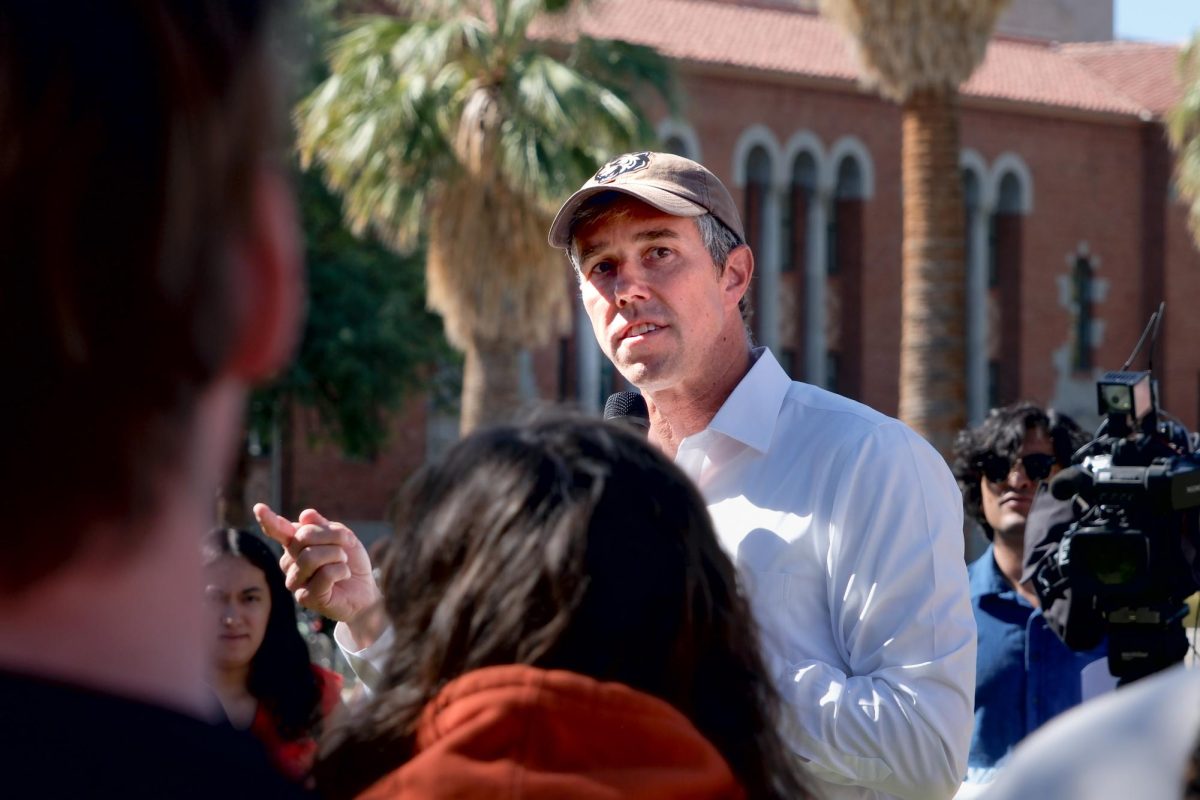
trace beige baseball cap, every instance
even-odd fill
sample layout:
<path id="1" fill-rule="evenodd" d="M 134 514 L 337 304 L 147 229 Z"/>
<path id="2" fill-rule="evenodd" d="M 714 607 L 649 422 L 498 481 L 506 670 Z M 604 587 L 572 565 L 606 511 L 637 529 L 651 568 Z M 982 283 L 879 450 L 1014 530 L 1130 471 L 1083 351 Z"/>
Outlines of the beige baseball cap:
<path id="1" fill-rule="evenodd" d="M 577 212 L 588 199 L 603 192 L 614 191 L 629 195 L 673 216 L 698 217 L 710 212 L 744 241 L 745 237 L 737 207 L 727 189 L 708 169 L 696 162 L 674 154 L 654 152 L 637 152 L 619 156 L 606 164 L 561 206 L 551 226 L 548 239 L 552 246 L 562 249 L 569 248 L 571 226 Z"/>

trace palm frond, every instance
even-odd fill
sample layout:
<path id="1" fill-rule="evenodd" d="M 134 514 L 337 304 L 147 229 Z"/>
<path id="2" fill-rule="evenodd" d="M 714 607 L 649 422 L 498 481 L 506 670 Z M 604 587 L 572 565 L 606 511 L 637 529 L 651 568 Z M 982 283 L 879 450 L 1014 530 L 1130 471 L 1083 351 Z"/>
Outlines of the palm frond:
<path id="1" fill-rule="evenodd" d="M 551 140 L 568 147 L 581 147 L 594 153 L 600 164 L 619 151 L 652 139 L 653 132 L 628 92 L 618 85 L 596 80 L 583 72 L 542 53 L 529 53 L 523 59 L 519 71 L 520 79 L 512 86 L 514 115 L 552 133 Z M 570 181 L 577 184 L 591 174 L 588 169 L 584 174 L 570 176 Z"/>
<path id="2" fill-rule="evenodd" d="M 997 18 L 1010 0 L 819 0 L 822 13 L 839 23 L 848 33 L 850 45 L 861 68 L 864 82 L 888 98 L 901 103 L 917 90 L 953 91 L 972 74 L 983 58 Z"/>
<path id="3" fill-rule="evenodd" d="M 427 300 L 442 315 L 448 339 L 459 347 L 486 340 L 531 347 L 566 331 L 570 318 L 569 273 L 560 254 L 545 245 L 552 208 L 614 154 L 653 140 L 653 133 L 634 100 L 648 88 L 671 97 L 667 63 L 651 51 L 618 42 L 582 39 L 565 64 L 526 34 L 531 23 L 553 3 L 548 0 L 497 0 L 476 4 L 420 0 L 405 18 L 364 18 L 345 31 L 330 50 L 332 74 L 297 107 L 298 141 L 304 163 L 320 162 L 328 184 L 342 195 L 345 215 L 357 232 L 370 227 L 389 247 L 407 248 L 421 239 L 427 243 Z"/>
<path id="4" fill-rule="evenodd" d="M 1196 242 L 1200 245 L 1200 33 L 1181 52 L 1178 64 L 1179 74 L 1183 88 L 1182 96 L 1168 113 L 1166 118 L 1169 141 L 1176 151 L 1175 185 L 1180 195 L 1189 205 L 1189 227 Z"/>
<path id="5" fill-rule="evenodd" d="M 602 76 L 606 86 L 620 93 L 628 102 L 634 93 L 650 89 L 665 101 L 669 112 L 673 114 L 679 110 L 680 98 L 671 67 L 665 57 L 652 48 L 621 41 L 579 36 L 567 62 L 572 68 L 585 75 Z"/>
<path id="6" fill-rule="evenodd" d="M 427 22 L 410 23 L 389 18 L 370 18 L 349 31 L 335 43 L 331 52 L 332 75 L 297 107 L 298 146 L 302 163 L 321 162 L 328 184 L 342 196 L 348 225 L 357 233 L 371 227 L 383 241 L 404 251 L 414 246 L 420 231 L 420 207 L 425 199 L 424 186 L 449 167 L 450 156 L 438 119 L 447 99 L 457 88 L 433 74 L 440 57 L 456 52 L 452 41 L 461 37 L 462 26 L 450 25 L 450 35 Z M 415 41 L 424 37 L 435 42 L 421 47 Z M 403 70 L 395 68 L 397 59 L 410 66 Z"/>
<path id="7" fill-rule="evenodd" d="M 487 61 L 494 37 L 484 22 L 478 18 L 462 16 L 446 20 L 424 20 L 412 23 L 402 36 L 397 37 L 388 54 L 394 71 L 398 73 L 411 72 L 428 76 L 438 73 L 448 64 L 457 63 L 470 72 L 478 71 Z"/>
<path id="8" fill-rule="evenodd" d="M 534 18 L 544 11 L 545 5 L 544 0 L 495 0 L 494 5 L 496 16 L 496 24 L 498 39 L 510 45 L 523 43 L 527 29 Z"/>

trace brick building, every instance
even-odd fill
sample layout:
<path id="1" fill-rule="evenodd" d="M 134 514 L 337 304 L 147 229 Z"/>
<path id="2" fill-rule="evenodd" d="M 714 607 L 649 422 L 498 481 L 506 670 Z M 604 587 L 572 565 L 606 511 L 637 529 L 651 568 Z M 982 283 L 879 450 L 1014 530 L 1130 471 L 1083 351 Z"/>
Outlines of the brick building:
<path id="1" fill-rule="evenodd" d="M 1089 426 L 1095 423 L 1094 381 L 1104 370 L 1120 368 L 1161 298 L 1169 304 L 1155 359 L 1163 406 L 1195 429 L 1200 419 L 1200 322 L 1191 304 L 1200 298 L 1200 255 L 1187 232 L 1184 206 L 1172 196 L 1170 155 L 1160 117 L 1178 95 L 1175 46 L 1112 42 L 1112 4 L 1090 0 L 1063 0 L 1055 4 L 1018 0 L 1004 19 L 982 65 L 961 90 L 961 163 L 967 208 L 968 417 L 977 421 L 991 405 L 1027 398 L 1062 409 Z M 677 117 L 658 116 L 663 147 L 702 160 L 739 198 L 756 259 L 754 331 L 796 378 L 827 386 L 895 415 L 898 401 L 901 237 L 900 109 L 858 86 L 856 67 L 841 32 L 811 9 L 812 2 L 691 0 L 596 0 L 568 23 L 589 34 L 654 46 L 674 62 L 686 100 Z M 446 437 L 447 424 L 416 400 L 398 422 L 394 452 L 375 464 L 346 464 L 334 453 L 297 449 L 292 465 L 290 497 L 348 520 L 379 519 L 389 491 Z M 595 409 L 620 382 L 600 355 L 584 319 L 572 338 L 530 356 L 529 395 Z M 562 26 L 545 27 L 545 37 L 568 35 Z"/>

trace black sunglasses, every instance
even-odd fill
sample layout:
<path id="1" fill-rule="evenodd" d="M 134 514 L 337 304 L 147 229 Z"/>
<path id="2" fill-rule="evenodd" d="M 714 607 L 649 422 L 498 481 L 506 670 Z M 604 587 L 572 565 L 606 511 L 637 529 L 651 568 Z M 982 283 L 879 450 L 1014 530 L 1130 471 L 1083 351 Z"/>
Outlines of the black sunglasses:
<path id="1" fill-rule="evenodd" d="M 986 478 L 994 483 L 1004 482 L 1014 466 L 1014 461 L 995 453 L 988 453 L 977 462 L 977 466 Z M 1050 454 L 1035 453 L 1024 456 L 1018 460 L 1030 481 L 1041 481 L 1049 477 L 1056 461 L 1055 456 Z"/>

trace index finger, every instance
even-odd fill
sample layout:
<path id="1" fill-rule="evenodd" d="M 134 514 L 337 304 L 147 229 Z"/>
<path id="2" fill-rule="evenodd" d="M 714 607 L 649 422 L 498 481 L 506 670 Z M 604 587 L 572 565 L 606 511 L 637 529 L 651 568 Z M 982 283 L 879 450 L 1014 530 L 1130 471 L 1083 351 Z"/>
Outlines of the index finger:
<path id="1" fill-rule="evenodd" d="M 254 504 L 253 512 L 260 526 L 266 535 L 286 548 L 293 538 L 296 529 L 295 525 L 284 517 L 274 512 L 270 507 L 263 503 Z"/>

